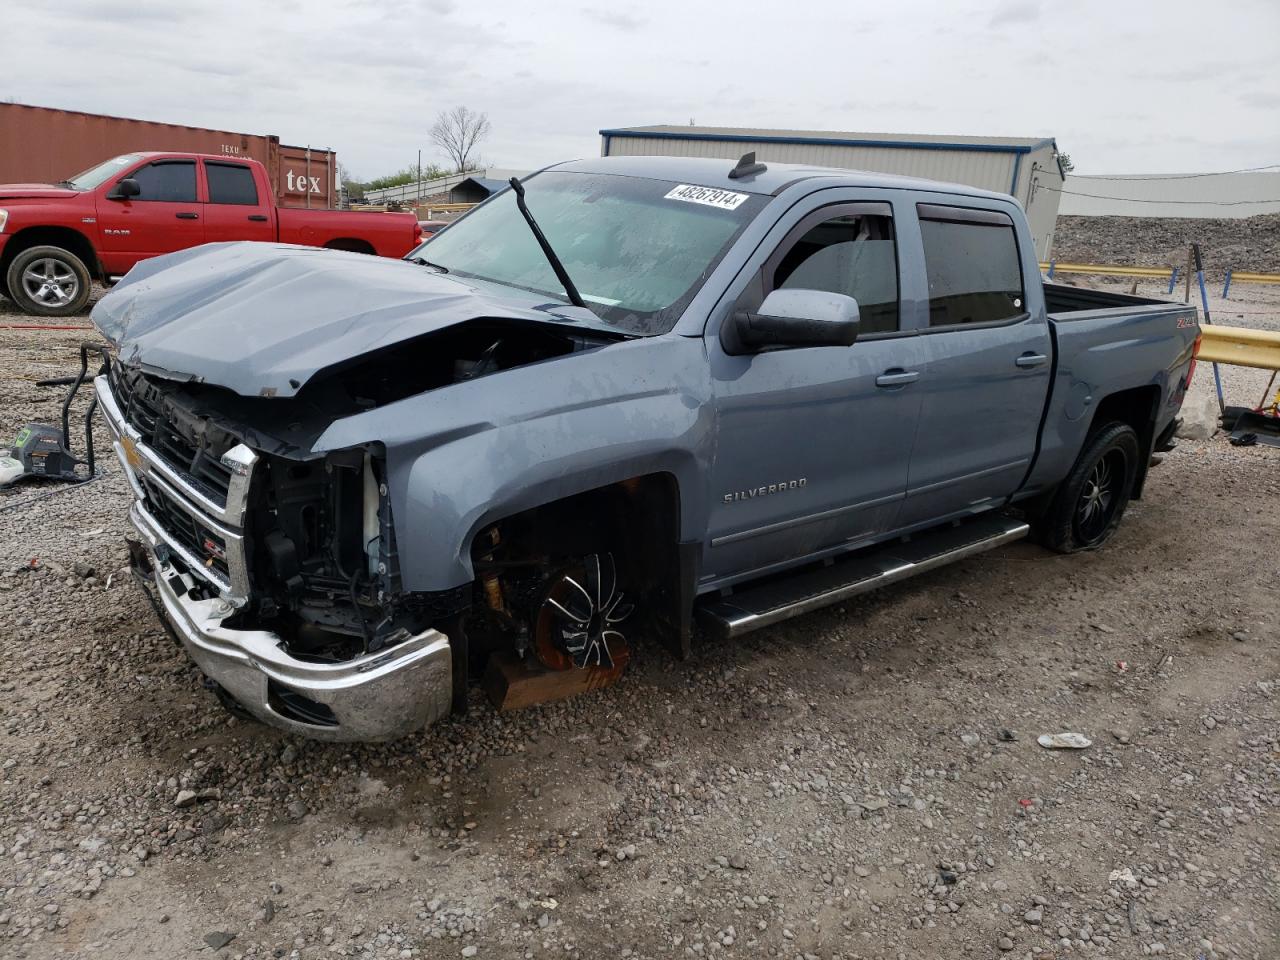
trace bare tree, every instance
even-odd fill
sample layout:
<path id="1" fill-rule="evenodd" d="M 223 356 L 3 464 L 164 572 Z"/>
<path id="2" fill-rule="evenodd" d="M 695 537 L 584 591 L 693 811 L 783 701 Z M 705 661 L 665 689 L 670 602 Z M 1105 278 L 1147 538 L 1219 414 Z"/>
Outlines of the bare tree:
<path id="1" fill-rule="evenodd" d="M 430 132 L 431 140 L 448 155 L 457 171 L 463 173 L 474 166 L 474 150 L 490 133 L 490 125 L 486 113 L 477 113 L 465 106 L 457 106 L 451 110 L 440 112 Z"/>

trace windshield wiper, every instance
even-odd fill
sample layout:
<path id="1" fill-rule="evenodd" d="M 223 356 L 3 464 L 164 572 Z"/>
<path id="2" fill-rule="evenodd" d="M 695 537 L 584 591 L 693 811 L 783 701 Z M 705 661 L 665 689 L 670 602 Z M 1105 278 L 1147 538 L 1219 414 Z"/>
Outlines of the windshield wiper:
<path id="1" fill-rule="evenodd" d="M 422 257 L 408 258 L 409 262 L 422 266 L 431 268 L 443 274 L 447 274 L 450 272 L 448 268 L 440 264 L 435 263 Z"/>
<path id="2" fill-rule="evenodd" d="M 579 307 L 588 308 L 558 257 L 547 240 L 525 203 L 525 189 L 517 177 L 511 177 L 509 183 L 516 196 L 518 208 L 528 224 L 544 254 L 572 304 Z"/>

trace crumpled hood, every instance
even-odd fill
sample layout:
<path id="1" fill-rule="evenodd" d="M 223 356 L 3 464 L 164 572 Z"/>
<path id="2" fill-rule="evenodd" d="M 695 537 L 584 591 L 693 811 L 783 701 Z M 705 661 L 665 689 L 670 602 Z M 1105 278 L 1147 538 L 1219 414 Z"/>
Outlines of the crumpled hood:
<path id="1" fill-rule="evenodd" d="M 0 184 L 0 200 L 31 198 L 45 198 L 50 199 L 74 197 L 79 196 L 79 192 L 71 189 L 48 184 L 28 183 L 18 184 Z"/>
<path id="2" fill-rule="evenodd" d="M 142 261 L 97 304 L 91 315 L 95 325 L 118 349 L 119 358 L 162 376 L 219 385 L 245 396 L 293 396 L 319 371 L 349 359 L 469 320 L 495 318 L 578 325 L 609 330 L 588 311 L 513 290 L 511 298 L 494 295 L 464 281 L 409 262 L 360 254 L 281 244 L 234 242 L 208 245 Z"/>

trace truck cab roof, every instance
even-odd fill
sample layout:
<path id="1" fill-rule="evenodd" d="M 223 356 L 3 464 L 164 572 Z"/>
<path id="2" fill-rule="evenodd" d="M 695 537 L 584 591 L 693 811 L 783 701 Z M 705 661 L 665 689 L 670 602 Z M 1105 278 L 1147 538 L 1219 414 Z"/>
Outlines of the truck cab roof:
<path id="1" fill-rule="evenodd" d="M 733 180 L 729 175 L 734 168 L 734 161 L 718 158 L 643 156 L 617 156 L 582 159 L 558 164 L 545 169 L 568 172 L 628 176 L 684 182 L 742 193 L 777 196 L 792 184 L 812 180 L 825 180 L 824 186 L 837 186 L 913 190 L 1018 202 L 1010 195 L 960 184 L 858 170 L 765 161 L 766 171 Z"/>

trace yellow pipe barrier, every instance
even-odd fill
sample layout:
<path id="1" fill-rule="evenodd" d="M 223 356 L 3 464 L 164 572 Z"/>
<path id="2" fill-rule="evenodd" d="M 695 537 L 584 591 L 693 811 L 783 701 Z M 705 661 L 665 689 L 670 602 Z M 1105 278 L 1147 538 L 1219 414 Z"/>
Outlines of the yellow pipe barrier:
<path id="1" fill-rule="evenodd" d="M 1232 271 L 1232 278 L 1234 282 L 1244 282 L 1270 284 L 1280 284 L 1280 274 L 1274 274 L 1239 271 Z"/>
<path id="2" fill-rule="evenodd" d="M 1049 262 L 1042 261 L 1038 264 L 1043 272 L 1052 269 L 1053 274 L 1060 273 L 1151 278 L 1171 280 L 1175 274 L 1176 267 L 1151 267 Z"/>
<path id="3" fill-rule="evenodd" d="M 1201 330 L 1201 345 L 1197 360 L 1275 370 L 1280 370 L 1280 332 L 1212 325 L 1202 325 Z"/>

